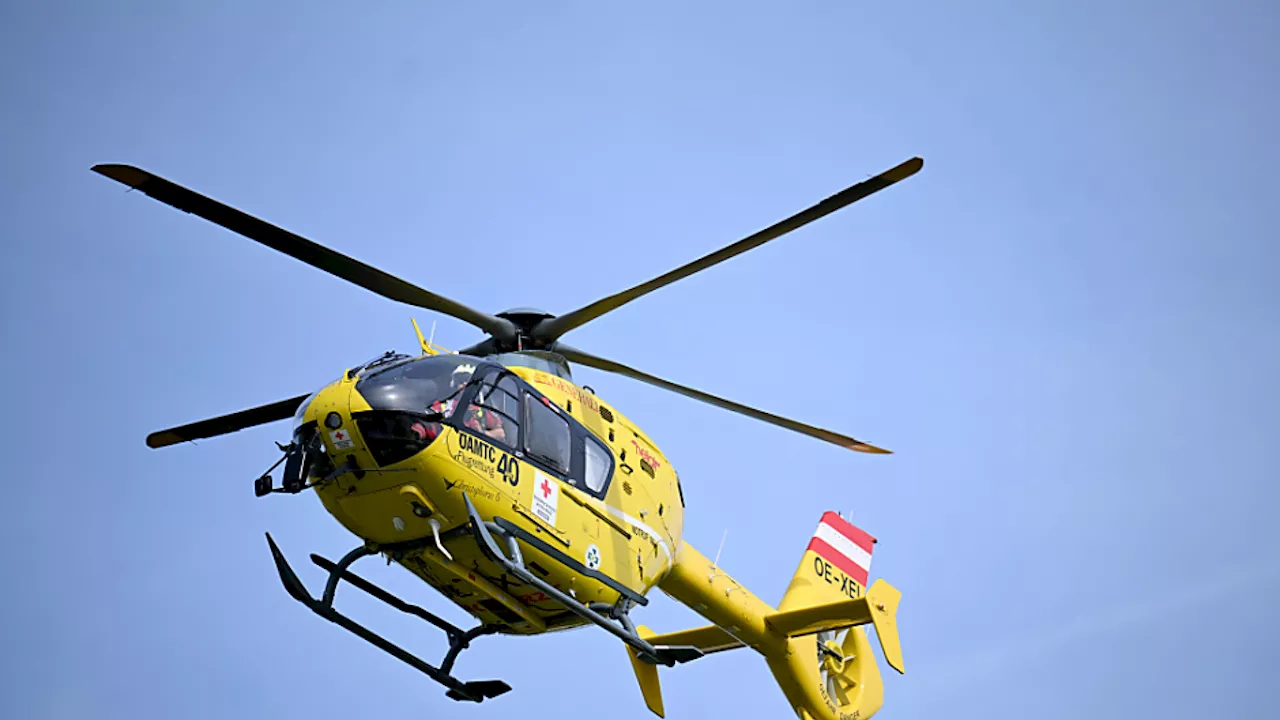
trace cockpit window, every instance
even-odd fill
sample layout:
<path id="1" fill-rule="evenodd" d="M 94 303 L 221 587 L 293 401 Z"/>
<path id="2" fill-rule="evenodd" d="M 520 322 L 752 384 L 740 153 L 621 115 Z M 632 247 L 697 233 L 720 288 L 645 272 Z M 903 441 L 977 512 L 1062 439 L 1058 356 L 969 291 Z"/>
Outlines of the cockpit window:
<path id="1" fill-rule="evenodd" d="M 393 358 L 383 365 L 369 368 L 356 382 L 356 391 L 370 404 L 371 412 L 354 413 L 358 427 L 376 462 L 381 466 L 393 465 L 414 456 L 430 445 L 441 432 L 440 421 L 456 417 L 461 398 L 469 387 L 477 368 L 493 368 L 477 358 L 455 355 L 441 355 L 396 362 Z M 471 413 L 467 413 L 463 419 L 469 428 Z"/>
<path id="2" fill-rule="evenodd" d="M 481 360 L 467 356 L 443 355 L 423 358 L 373 369 L 357 381 L 356 390 L 374 410 L 397 411 L 426 414 L 439 413 L 449 416 L 455 408 L 458 397 L 469 381 Z"/>
<path id="3" fill-rule="evenodd" d="M 441 427 L 439 423 L 429 421 L 416 414 L 393 411 L 373 411 L 366 413 L 357 413 L 353 416 L 364 440 L 376 463 L 380 466 L 388 466 L 412 457 L 430 445 L 440 433 Z"/>

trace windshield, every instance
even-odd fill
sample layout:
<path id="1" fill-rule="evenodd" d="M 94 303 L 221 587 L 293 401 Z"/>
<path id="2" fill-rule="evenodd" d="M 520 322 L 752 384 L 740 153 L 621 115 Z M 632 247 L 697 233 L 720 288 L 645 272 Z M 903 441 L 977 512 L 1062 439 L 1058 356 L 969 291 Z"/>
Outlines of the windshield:
<path id="1" fill-rule="evenodd" d="M 457 397 L 483 361 L 478 358 L 460 355 L 441 355 L 421 358 L 370 371 L 357 381 L 355 389 L 374 410 L 395 411 L 424 414 L 437 413 L 448 415 Z"/>

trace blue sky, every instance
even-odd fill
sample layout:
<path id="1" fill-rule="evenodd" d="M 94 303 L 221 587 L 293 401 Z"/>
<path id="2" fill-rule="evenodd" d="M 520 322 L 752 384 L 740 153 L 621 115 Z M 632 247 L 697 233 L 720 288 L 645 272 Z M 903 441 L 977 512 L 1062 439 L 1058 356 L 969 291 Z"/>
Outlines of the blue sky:
<path id="1" fill-rule="evenodd" d="M 463 323 L 391 303 L 90 173 L 96 162 L 134 163 L 475 307 L 491 311 L 524 304 L 562 313 L 684 263 L 916 154 L 927 160 L 921 175 L 781 240 L 644 298 L 565 337 L 572 344 L 650 372 L 894 449 L 892 457 L 861 456 L 588 368 L 577 375 L 646 429 L 681 473 L 689 508 L 686 539 L 710 555 L 728 530 L 721 564 L 768 602 L 777 602 L 822 511 L 840 509 L 880 539 L 872 572 L 904 590 L 900 619 L 908 676 L 888 676 L 884 718 L 1269 717 L 1271 673 L 1280 663 L 1280 547 L 1274 527 L 1280 428 L 1280 254 L 1274 241 L 1278 114 L 1277 13 L 1261 2 L 663 3 L 604 8 L 595 3 L 234 3 L 0 4 L 0 72 L 3 366 L 10 383 L 3 557 L 9 578 L 0 597 L 0 715 L 13 718 L 508 717 L 515 712 L 648 717 L 621 646 L 603 632 L 478 642 L 458 664 L 464 677 L 507 679 L 515 692 L 486 705 L 458 707 L 414 671 L 301 609 L 279 586 L 261 533 L 269 529 L 299 566 L 312 551 L 336 558 L 355 541 L 309 496 L 254 499 L 250 481 L 274 460 L 280 425 L 156 453 L 142 439 L 156 429 L 308 392 L 384 349 L 412 350 L 411 314 L 454 348 L 480 337 Z M 760 658 L 732 652 L 662 673 L 669 717 L 791 717 Z M 431 658 L 444 649 L 435 631 L 350 594 L 339 599 L 352 614 Z M 366 575 L 398 593 L 464 620 L 402 571 L 367 566 Z M 661 594 L 638 618 L 661 631 L 700 621 Z"/>

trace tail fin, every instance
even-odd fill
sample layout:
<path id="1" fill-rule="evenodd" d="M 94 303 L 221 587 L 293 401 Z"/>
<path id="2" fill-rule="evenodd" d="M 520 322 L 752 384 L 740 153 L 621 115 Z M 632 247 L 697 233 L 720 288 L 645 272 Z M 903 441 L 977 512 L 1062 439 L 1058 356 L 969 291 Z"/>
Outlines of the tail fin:
<path id="1" fill-rule="evenodd" d="M 865 594 L 876 539 L 833 512 L 825 512 L 777 609 L 783 611 L 861 597 Z"/>
<path id="2" fill-rule="evenodd" d="M 802 720 L 866 720 L 879 710 L 883 701 L 883 683 L 870 643 L 862 625 L 873 624 L 888 663 L 902 673 L 902 657 L 896 625 L 896 612 L 901 594 L 881 578 L 867 590 L 870 561 L 875 539 L 830 511 L 824 514 L 778 609 L 771 608 L 686 543 L 680 545 L 672 571 L 659 583 L 666 593 L 715 623 L 711 626 L 657 636 L 641 632 L 654 645 L 688 644 L 710 652 L 748 647 L 763 655 L 786 697 Z M 664 712 L 655 669 L 635 667 L 646 702 L 657 715 Z"/>

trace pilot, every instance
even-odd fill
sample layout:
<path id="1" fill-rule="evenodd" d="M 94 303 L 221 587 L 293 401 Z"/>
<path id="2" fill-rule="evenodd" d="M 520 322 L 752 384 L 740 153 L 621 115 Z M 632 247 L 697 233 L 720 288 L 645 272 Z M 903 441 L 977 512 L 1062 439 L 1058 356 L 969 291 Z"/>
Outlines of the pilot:
<path id="1" fill-rule="evenodd" d="M 493 412 L 473 403 L 464 412 L 462 420 L 465 427 L 500 441 L 506 441 L 505 429 L 499 417 Z M 451 414 L 464 387 L 471 379 L 474 372 L 474 365 L 460 365 L 452 373 L 450 379 L 450 395 L 445 399 L 434 403 L 430 409 L 447 417 Z M 478 397 L 479 402 L 483 402 L 483 397 Z"/>
<path id="2" fill-rule="evenodd" d="M 449 382 L 449 395 L 432 405 L 431 409 L 446 416 L 451 415 L 458 399 L 466 385 L 471 379 L 474 372 L 474 365 L 460 365 L 452 371 Z"/>
<path id="3" fill-rule="evenodd" d="M 495 412 L 477 404 L 471 404 L 468 408 L 463 423 L 469 428 L 480 432 L 493 439 L 506 442 L 505 428 L 501 420 Z M 477 402 L 484 403 L 483 395 L 477 395 Z"/>

